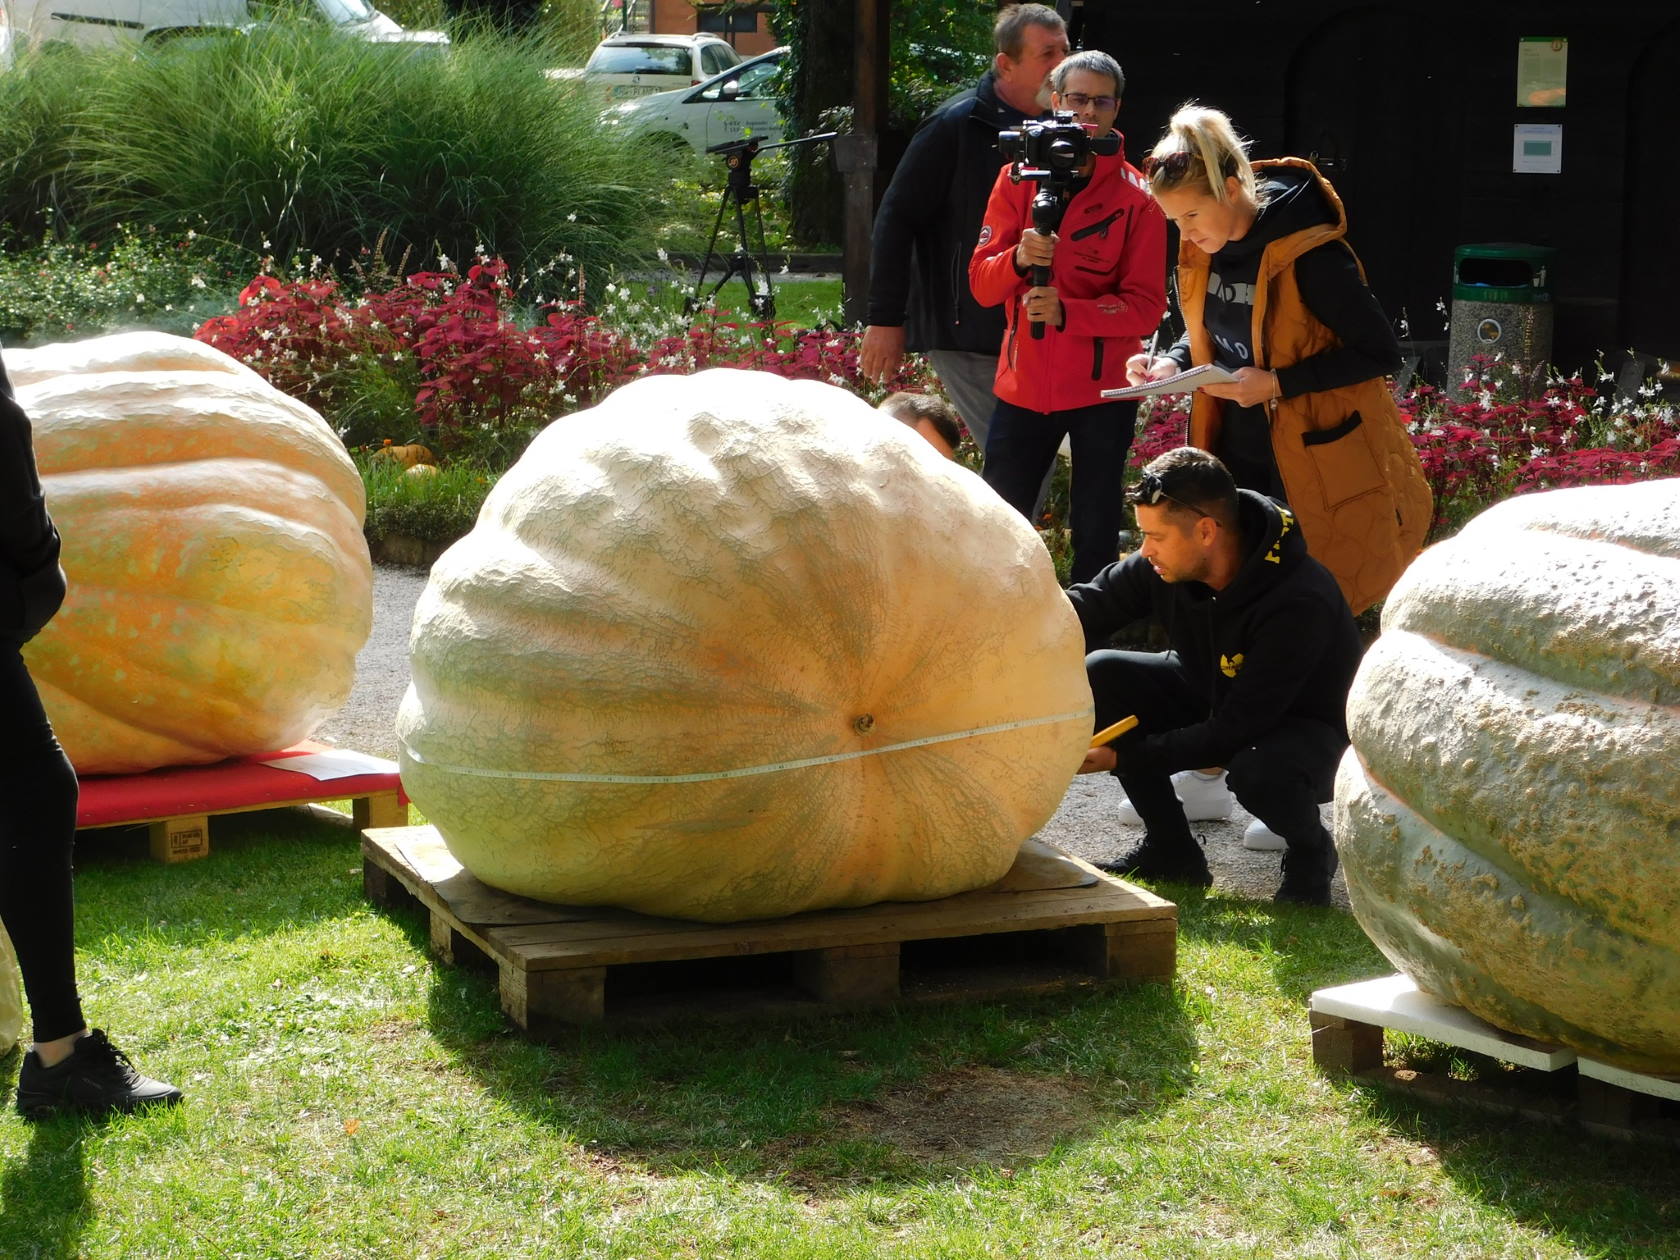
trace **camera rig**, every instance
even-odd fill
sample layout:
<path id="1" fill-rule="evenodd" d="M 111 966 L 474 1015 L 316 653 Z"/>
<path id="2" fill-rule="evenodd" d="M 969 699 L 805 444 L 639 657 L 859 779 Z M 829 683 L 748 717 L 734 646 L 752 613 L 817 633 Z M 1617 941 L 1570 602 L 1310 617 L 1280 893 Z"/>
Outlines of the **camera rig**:
<path id="1" fill-rule="evenodd" d="M 739 276 L 747 290 L 749 306 L 755 318 L 767 322 L 775 319 L 774 295 L 767 255 L 758 186 L 753 182 L 752 161 L 762 151 L 832 140 L 839 133 L 829 132 L 788 140 L 766 143 L 754 136 L 707 147 L 707 154 L 723 154 L 728 171 L 727 181 L 706 252 L 697 276 L 694 292 L 684 305 L 688 313 L 697 310 L 705 300 L 713 299 L 731 277 Z M 737 245 L 726 261 L 718 254 L 717 247 L 725 216 L 733 205 Z M 725 264 L 717 282 L 701 297 L 715 257 Z M 746 213 L 749 204 L 752 208 L 751 235 Z"/>
<path id="2" fill-rule="evenodd" d="M 1071 188 L 1092 155 L 1111 156 L 1119 152 L 1120 137 L 1113 132 L 1101 137 L 1092 136 L 1071 112 L 1059 111 L 1047 118 L 1025 122 L 1019 129 L 999 132 L 997 149 L 1010 161 L 1010 179 L 1016 183 L 1030 179 L 1039 186 L 1030 208 L 1033 228 L 1046 236 L 1058 230 L 1066 210 Z M 1050 268 L 1036 265 L 1031 268 L 1031 281 L 1034 288 L 1050 284 Z M 1045 323 L 1033 322 L 1030 336 L 1040 340 L 1045 334 Z"/>

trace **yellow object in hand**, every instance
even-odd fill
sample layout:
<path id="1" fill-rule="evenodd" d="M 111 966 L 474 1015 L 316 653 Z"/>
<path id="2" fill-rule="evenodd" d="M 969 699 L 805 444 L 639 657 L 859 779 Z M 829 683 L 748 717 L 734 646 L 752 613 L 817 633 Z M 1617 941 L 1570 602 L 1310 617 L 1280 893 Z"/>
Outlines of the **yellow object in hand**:
<path id="1" fill-rule="evenodd" d="M 1092 738 L 1089 747 L 1094 749 L 1106 744 L 1111 740 L 1129 731 L 1138 725 L 1138 718 L 1134 715 L 1125 718 L 1096 733 Z"/>

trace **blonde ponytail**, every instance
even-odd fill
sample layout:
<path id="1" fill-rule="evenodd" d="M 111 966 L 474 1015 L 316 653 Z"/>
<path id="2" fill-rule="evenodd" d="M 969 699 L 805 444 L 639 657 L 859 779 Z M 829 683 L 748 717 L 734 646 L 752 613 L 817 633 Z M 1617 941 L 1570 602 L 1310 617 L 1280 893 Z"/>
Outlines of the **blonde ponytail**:
<path id="1" fill-rule="evenodd" d="M 1189 102 L 1175 112 L 1165 133 L 1144 164 L 1154 195 L 1185 187 L 1202 190 L 1222 204 L 1228 203 L 1226 178 L 1236 177 L 1242 194 L 1250 203 L 1259 204 L 1256 176 L 1247 156 L 1248 142 L 1238 136 L 1228 116 L 1219 110 Z"/>

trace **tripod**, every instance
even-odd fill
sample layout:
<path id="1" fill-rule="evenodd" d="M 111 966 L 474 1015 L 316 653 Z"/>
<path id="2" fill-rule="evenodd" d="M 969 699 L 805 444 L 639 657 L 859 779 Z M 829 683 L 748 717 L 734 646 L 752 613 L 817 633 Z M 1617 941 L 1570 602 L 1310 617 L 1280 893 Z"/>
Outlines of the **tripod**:
<path id="1" fill-rule="evenodd" d="M 766 144 L 753 137 L 708 147 L 707 153 L 723 153 L 728 169 L 728 178 L 705 255 L 698 273 L 693 294 L 685 302 L 685 312 L 691 313 L 716 296 L 732 277 L 739 276 L 748 293 L 749 308 L 757 321 L 770 322 L 775 318 L 775 300 L 766 249 L 759 190 L 752 178 L 752 160 L 760 151 L 830 140 L 838 133 L 825 133 L 792 140 Z M 737 246 L 726 260 L 717 251 L 724 218 L 733 206 Z M 703 293 L 715 257 L 725 266 L 709 293 Z M 751 206 L 751 234 L 746 207 Z"/>

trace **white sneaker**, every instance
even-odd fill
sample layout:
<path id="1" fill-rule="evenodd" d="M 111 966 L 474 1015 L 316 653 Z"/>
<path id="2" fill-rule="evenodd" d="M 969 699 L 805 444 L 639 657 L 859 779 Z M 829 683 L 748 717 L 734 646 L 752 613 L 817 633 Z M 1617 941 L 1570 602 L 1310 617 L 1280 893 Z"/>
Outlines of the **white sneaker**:
<path id="1" fill-rule="evenodd" d="M 1230 817 L 1234 799 L 1226 784 L 1224 771 L 1209 776 L 1198 771 L 1190 770 L 1173 774 L 1172 780 L 1176 795 L 1183 805 L 1186 821 L 1191 822 L 1224 820 Z M 1141 825 L 1142 821 L 1129 799 L 1123 795 L 1117 805 L 1118 820 L 1125 825 Z"/>
<path id="2" fill-rule="evenodd" d="M 1274 852 L 1287 850 L 1288 846 L 1286 839 L 1273 832 L 1258 819 L 1253 819 L 1245 831 L 1240 844 L 1246 849 L 1264 852 Z"/>

